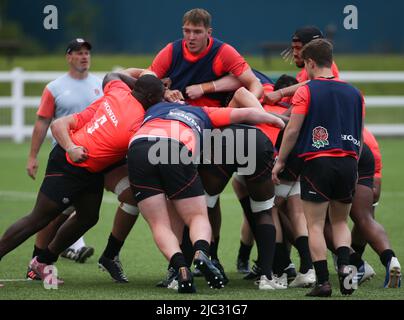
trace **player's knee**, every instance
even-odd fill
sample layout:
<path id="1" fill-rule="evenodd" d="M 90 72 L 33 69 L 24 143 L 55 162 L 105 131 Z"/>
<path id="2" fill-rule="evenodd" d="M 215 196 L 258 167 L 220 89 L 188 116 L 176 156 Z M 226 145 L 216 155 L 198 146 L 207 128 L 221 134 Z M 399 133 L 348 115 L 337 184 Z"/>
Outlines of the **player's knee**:
<path id="1" fill-rule="evenodd" d="M 84 214 L 82 215 L 78 215 L 77 218 L 81 223 L 83 225 L 87 228 L 90 228 L 97 224 L 97 223 L 99 219 L 99 212 L 91 212 L 91 209 Z"/>

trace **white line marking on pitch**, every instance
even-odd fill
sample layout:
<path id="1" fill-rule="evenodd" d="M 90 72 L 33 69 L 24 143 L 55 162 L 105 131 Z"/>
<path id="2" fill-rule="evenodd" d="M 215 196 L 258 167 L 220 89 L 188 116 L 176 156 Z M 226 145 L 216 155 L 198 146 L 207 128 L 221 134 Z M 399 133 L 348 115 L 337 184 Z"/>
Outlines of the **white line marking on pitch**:
<path id="1" fill-rule="evenodd" d="M 32 280 L 24 279 L 0 279 L 0 282 L 33 282 Z"/>

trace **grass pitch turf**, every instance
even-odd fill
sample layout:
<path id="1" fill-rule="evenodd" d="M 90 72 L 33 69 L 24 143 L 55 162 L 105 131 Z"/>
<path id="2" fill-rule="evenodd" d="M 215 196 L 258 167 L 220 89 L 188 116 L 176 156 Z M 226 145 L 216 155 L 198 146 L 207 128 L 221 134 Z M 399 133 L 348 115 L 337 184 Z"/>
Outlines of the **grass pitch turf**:
<path id="1" fill-rule="evenodd" d="M 165 274 L 167 263 L 155 246 L 148 227 L 144 220 L 140 218 L 128 238 L 121 252 L 121 259 L 130 284 L 115 284 L 106 273 L 98 270 L 97 261 L 105 246 L 111 229 L 117 202 L 111 193 L 105 193 L 98 224 L 85 235 L 86 244 L 95 247 L 95 254 L 84 265 L 60 258 L 57 264 L 59 274 L 66 282 L 56 290 L 45 290 L 40 282 L 24 281 L 1 281 L 5 286 L 0 289 L 0 299 L 49 299 L 53 300 L 64 299 L 132 299 L 137 300 L 196 299 L 201 300 L 254 299 L 258 300 L 275 299 L 310 299 L 303 296 L 309 289 L 292 289 L 272 291 L 259 291 L 253 283 L 242 279 L 242 275 L 236 272 L 235 264 L 239 243 L 239 234 L 241 219 L 241 209 L 231 190 L 227 188 L 221 200 L 223 216 L 219 255 L 230 280 L 229 286 L 220 291 L 210 289 L 202 278 L 196 278 L 197 295 L 180 295 L 172 290 L 158 288 L 154 286 Z M 40 168 L 37 179 L 33 181 L 26 175 L 25 168 L 26 160 L 29 150 L 29 141 L 20 145 L 0 139 L 0 235 L 11 224 L 31 210 L 42 179 L 50 146 L 49 140 L 45 143 L 40 154 Z M 403 231 L 404 227 L 404 189 L 402 185 L 404 178 L 402 167 L 404 152 L 402 139 L 379 139 L 384 163 L 382 194 L 380 204 L 376 212 L 377 220 L 383 224 L 389 236 L 394 250 L 400 261 L 404 263 Z M 341 296 L 338 289 L 338 281 L 329 259 L 329 266 L 335 299 L 404 299 L 403 289 L 382 289 L 385 271 L 378 257 L 368 246 L 363 257 L 373 266 L 377 274 L 375 278 L 364 284 L 349 298 Z M 23 279 L 31 256 L 34 240 L 33 236 L 0 261 L 0 279 Z M 299 263 L 295 249 L 291 258 L 298 267 Z M 256 257 L 255 249 L 252 254 L 252 258 Z"/>

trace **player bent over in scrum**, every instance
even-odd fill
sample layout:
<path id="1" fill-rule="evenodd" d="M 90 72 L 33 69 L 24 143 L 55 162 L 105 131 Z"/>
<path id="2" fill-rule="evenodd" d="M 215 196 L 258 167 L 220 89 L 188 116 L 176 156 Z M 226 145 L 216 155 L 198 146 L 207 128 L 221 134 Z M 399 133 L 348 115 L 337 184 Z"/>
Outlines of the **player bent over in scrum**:
<path id="1" fill-rule="evenodd" d="M 195 292 L 192 275 L 186 264 L 185 258 L 180 248 L 179 241 L 171 226 L 166 198 L 170 199 L 178 215 L 189 228 L 190 237 L 195 251 L 194 262 L 199 268 L 210 286 L 216 288 L 224 287 L 224 278 L 218 269 L 214 266 L 209 258 L 209 243 L 211 239 L 211 228 L 208 217 L 204 190 L 195 165 L 189 160 L 198 153 L 198 144 L 203 142 L 203 129 L 210 129 L 244 121 L 251 123 L 266 122 L 283 127 L 283 122 L 279 119 L 260 110 L 254 110 L 223 108 L 193 107 L 176 103 L 160 103 L 147 110 L 144 124 L 131 140 L 128 156 L 129 175 L 134 194 L 141 212 L 149 224 L 157 245 L 165 257 L 178 272 L 178 291 L 186 293 Z"/>
<path id="2" fill-rule="evenodd" d="M 18 221 L 8 229 L 0 240 L 0 254 L 1 258 L 54 219 L 58 214 L 69 206 L 74 205 L 76 209 L 76 215 L 64 223 L 46 250 L 31 261 L 30 266 L 43 280 L 48 278 L 49 269 L 47 266 L 57 261 L 59 254 L 99 221 L 98 220 L 103 191 L 103 171 L 107 168 L 123 159 L 127 152 L 127 147 L 131 136 L 140 126 L 144 117 L 144 108 L 161 101 L 164 91 L 164 87 L 161 81 L 152 75 L 141 76 L 138 81 L 129 76 L 139 76 L 143 70 L 139 69 L 130 69 L 127 74 L 109 73 L 104 79 L 104 96 L 96 101 L 81 113 L 58 119 L 52 126 L 53 133 L 59 144 L 51 151 L 45 177 L 38 195 L 36 203 L 31 213 Z"/>

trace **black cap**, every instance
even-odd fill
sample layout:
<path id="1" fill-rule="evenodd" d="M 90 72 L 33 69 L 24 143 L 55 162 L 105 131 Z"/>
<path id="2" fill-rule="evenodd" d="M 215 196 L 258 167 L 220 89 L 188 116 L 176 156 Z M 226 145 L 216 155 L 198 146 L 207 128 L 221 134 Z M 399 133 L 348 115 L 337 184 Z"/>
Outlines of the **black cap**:
<path id="1" fill-rule="evenodd" d="M 320 29 L 314 26 L 306 26 L 296 30 L 292 38 L 292 41 L 296 42 L 300 42 L 304 45 L 315 39 L 322 38 L 324 38 L 323 34 Z"/>
<path id="2" fill-rule="evenodd" d="M 91 44 L 87 41 L 81 38 L 77 38 L 69 42 L 69 43 L 67 47 L 66 52 L 68 54 L 74 51 L 80 50 L 82 46 L 86 46 L 90 51 L 92 48 Z"/>

